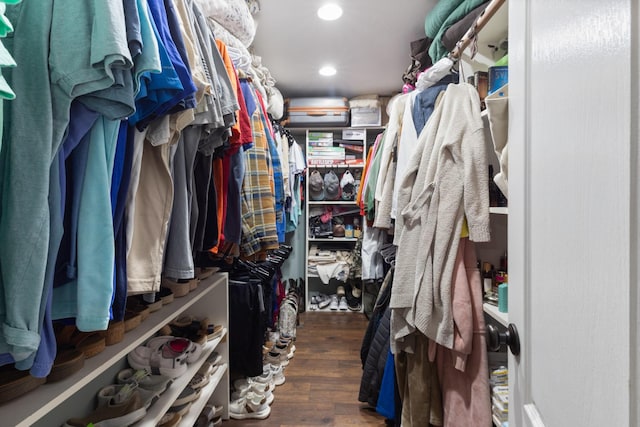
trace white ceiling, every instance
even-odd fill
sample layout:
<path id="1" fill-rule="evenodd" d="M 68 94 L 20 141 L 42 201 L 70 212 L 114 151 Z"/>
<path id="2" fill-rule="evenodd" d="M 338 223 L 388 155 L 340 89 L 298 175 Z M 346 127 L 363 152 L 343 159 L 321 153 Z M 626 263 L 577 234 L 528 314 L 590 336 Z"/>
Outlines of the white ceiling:
<path id="1" fill-rule="evenodd" d="M 256 15 L 257 33 L 251 51 L 262 57 L 262 61 L 276 80 L 276 86 L 285 97 L 308 96 L 343 96 L 349 98 L 359 95 L 371 94 L 388 95 L 400 92 L 403 83 L 401 76 L 410 63 L 410 42 L 424 37 L 424 19 L 438 0 L 332 0 L 343 8 L 344 12 L 340 19 L 329 22 L 320 20 L 316 14 L 317 8 L 329 0 L 261 0 L 261 12 Z M 317 71 L 323 64 L 333 64 L 337 69 L 337 75 L 329 78 L 320 76 Z"/>

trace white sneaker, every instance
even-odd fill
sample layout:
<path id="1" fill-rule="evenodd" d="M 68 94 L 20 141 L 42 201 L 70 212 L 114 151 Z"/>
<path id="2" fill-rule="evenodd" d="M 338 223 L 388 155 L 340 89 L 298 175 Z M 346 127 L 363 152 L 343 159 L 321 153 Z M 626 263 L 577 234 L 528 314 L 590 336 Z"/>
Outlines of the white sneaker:
<path id="1" fill-rule="evenodd" d="M 330 303 L 329 306 L 330 310 L 334 311 L 338 310 L 339 306 L 339 303 L 338 296 L 334 294 L 335 295 L 331 295 L 330 299 Z"/>
<path id="2" fill-rule="evenodd" d="M 347 311 L 348 309 L 348 304 L 345 296 L 341 296 L 343 297 L 340 297 L 339 306 L 339 310 L 343 311 Z"/>
<path id="3" fill-rule="evenodd" d="M 257 392 L 252 390 L 244 391 L 245 392 L 237 391 L 233 392 L 231 396 L 231 401 L 238 401 L 244 398 L 254 401 L 259 402 L 263 400 L 269 405 L 271 405 L 275 399 L 275 397 L 272 391 L 268 391 L 264 393 Z"/>
<path id="4" fill-rule="evenodd" d="M 252 391 L 258 394 L 266 394 L 269 392 L 273 391 L 275 386 L 270 382 L 265 383 L 256 381 L 251 378 L 242 378 L 234 381 L 233 385 L 235 390 L 239 392 L 243 395 L 250 391 Z"/>
<path id="5" fill-rule="evenodd" d="M 328 296 L 323 294 L 320 294 L 316 296 L 316 300 L 318 305 L 318 309 L 323 309 L 330 305 L 332 299 Z"/>
<path id="6" fill-rule="evenodd" d="M 285 377 L 284 375 L 282 366 L 276 365 L 269 365 L 272 373 L 273 381 L 275 386 L 279 386 L 285 383 Z"/>
<path id="7" fill-rule="evenodd" d="M 253 395 L 252 398 L 244 397 L 238 400 L 230 402 L 229 407 L 229 414 L 232 419 L 266 419 L 271 414 L 271 407 L 266 403 L 266 399 L 258 399 L 258 396 Z"/>
<path id="8" fill-rule="evenodd" d="M 269 363 L 273 365 L 280 365 L 284 367 L 289 364 L 289 360 L 286 353 L 282 353 L 272 350 L 266 355 L 264 359 L 264 363 Z"/>

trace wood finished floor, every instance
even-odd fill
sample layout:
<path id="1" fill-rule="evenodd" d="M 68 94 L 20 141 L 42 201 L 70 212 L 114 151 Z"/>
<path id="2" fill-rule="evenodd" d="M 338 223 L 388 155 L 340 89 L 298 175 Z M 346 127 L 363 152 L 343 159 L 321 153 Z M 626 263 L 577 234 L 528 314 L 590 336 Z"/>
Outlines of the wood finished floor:
<path id="1" fill-rule="evenodd" d="M 349 427 L 354 426 L 385 426 L 384 418 L 364 404 L 357 401 L 362 371 L 360 359 L 360 347 L 369 320 L 361 313 L 327 313 L 309 312 L 301 314 L 301 325 L 297 328 L 296 353 L 285 371 L 286 383 L 275 389 L 275 398 L 269 418 L 262 420 L 230 420 L 222 424 L 227 427 L 246 426 L 273 427 L 325 426 Z"/>

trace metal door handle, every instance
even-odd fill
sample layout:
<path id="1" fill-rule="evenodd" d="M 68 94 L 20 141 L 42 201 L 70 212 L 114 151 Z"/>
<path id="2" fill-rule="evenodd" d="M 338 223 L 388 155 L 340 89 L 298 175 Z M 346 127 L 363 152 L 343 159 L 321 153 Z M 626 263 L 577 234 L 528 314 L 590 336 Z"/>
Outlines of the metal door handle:
<path id="1" fill-rule="evenodd" d="M 502 345 L 507 345 L 514 356 L 518 356 L 520 353 L 520 344 L 519 335 L 516 326 L 511 323 L 508 326 L 506 331 L 502 332 L 495 325 L 489 324 L 486 326 L 487 338 L 487 348 L 491 351 L 498 351 Z"/>

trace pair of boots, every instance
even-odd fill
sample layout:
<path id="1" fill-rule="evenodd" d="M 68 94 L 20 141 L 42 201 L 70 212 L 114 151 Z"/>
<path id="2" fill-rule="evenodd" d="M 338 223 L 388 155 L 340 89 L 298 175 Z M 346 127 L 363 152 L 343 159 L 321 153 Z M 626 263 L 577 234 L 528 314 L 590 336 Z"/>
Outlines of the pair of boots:
<path id="1" fill-rule="evenodd" d="M 306 308 L 306 299 L 305 282 L 303 278 L 294 279 L 290 278 L 289 281 L 289 286 L 287 292 L 289 294 L 293 293 L 297 296 L 298 308 L 299 313 L 305 312 Z"/>

